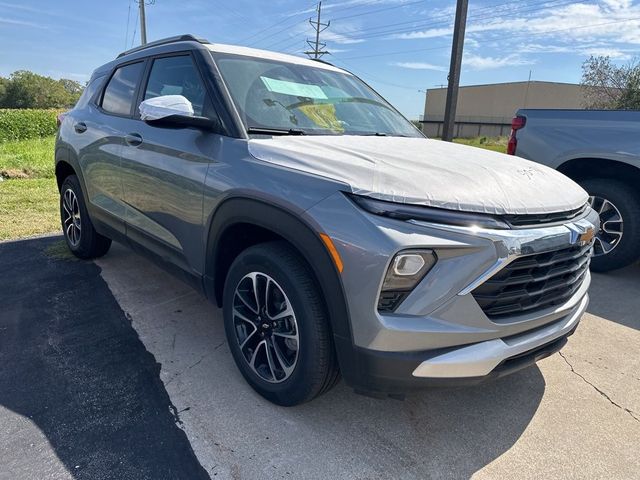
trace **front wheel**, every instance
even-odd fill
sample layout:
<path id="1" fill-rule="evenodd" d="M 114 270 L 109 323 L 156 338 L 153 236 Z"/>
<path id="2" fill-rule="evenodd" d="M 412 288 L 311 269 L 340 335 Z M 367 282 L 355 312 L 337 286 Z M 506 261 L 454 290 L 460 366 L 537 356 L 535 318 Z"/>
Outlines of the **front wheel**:
<path id="1" fill-rule="evenodd" d="M 604 272 L 624 267 L 636 261 L 640 256 L 640 194 L 628 185 L 617 180 L 603 178 L 597 179 L 583 180 L 580 184 L 588 193 L 591 206 L 600 215 L 600 229 L 596 235 L 594 246 L 594 254 L 591 264 L 591 270 L 598 272 Z"/>
<path id="2" fill-rule="evenodd" d="M 223 309 L 225 330 L 229 346 L 237 366 L 248 383 L 262 396 L 278 405 L 291 406 L 308 401 L 330 389 L 338 380 L 338 369 L 328 319 L 319 290 L 304 260 L 286 242 L 270 242 L 248 248 L 235 259 L 228 273 L 224 288 Z"/>
<path id="3" fill-rule="evenodd" d="M 63 232 L 67 246 L 74 255 L 83 259 L 97 258 L 106 254 L 111 244 L 111 239 L 101 235 L 95 230 L 88 213 L 77 176 L 71 174 L 63 182 L 60 192 L 60 213 Z"/>

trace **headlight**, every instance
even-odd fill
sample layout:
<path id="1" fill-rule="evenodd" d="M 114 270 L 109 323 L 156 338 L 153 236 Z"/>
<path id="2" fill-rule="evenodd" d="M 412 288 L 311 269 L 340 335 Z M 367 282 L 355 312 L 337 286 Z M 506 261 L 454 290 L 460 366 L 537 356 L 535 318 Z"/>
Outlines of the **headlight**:
<path id="1" fill-rule="evenodd" d="M 382 216 L 403 220 L 418 220 L 438 224 L 462 226 L 474 226 L 491 229 L 510 229 L 509 225 L 501 219 L 488 215 L 465 212 L 415 205 L 398 203 L 374 199 L 369 197 L 351 194 L 346 195 L 361 208 L 370 213 Z"/>
<path id="2" fill-rule="evenodd" d="M 432 268 L 438 259 L 432 250 L 411 250 L 399 252 L 392 260 L 387 270 L 382 287 L 378 304 L 378 310 L 383 311 L 393 311 L 416 286 Z"/>

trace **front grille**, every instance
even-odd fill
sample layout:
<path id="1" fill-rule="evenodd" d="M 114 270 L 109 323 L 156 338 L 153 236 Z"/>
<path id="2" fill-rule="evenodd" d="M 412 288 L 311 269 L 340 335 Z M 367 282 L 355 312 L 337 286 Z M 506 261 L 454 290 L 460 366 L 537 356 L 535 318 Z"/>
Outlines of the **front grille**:
<path id="1" fill-rule="evenodd" d="M 582 283 L 589 267 L 591 245 L 576 246 L 556 251 L 520 257 L 509 264 L 488 280 L 474 290 L 472 294 L 486 315 L 491 318 L 498 318 L 542 309 L 564 303 L 576 292 Z"/>
<path id="2" fill-rule="evenodd" d="M 534 226 L 553 224 L 568 221 L 574 219 L 584 213 L 587 207 L 586 203 L 585 205 L 577 209 L 567 211 L 542 214 L 503 215 L 501 218 L 507 222 L 510 226 L 519 228 L 524 227 L 536 227 Z"/>

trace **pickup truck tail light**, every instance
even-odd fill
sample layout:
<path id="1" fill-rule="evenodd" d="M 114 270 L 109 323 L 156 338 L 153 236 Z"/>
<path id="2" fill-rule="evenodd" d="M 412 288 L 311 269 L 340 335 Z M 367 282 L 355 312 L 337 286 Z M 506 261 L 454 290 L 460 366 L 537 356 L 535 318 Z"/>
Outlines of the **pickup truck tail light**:
<path id="1" fill-rule="evenodd" d="M 515 155 L 517 146 L 517 140 L 516 135 L 517 131 L 525 127 L 526 122 L 526 118 L 521 116 L 515 116 L 512 120 L 512 128 L 507 147 L 507 153 L 511 155 Z"/>

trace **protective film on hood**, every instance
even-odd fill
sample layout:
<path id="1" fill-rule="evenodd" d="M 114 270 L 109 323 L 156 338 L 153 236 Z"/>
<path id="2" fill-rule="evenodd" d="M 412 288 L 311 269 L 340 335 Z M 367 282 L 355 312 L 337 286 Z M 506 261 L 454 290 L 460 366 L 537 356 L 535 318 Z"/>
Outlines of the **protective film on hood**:
<path id="1" fill-rule="evenodd" d="M 383 200 L 455 210 L 499 215 L 508 214 L 542 214 L 567 211 L 582 207 L 588 201 L 587 193 L 573 181 L 553 169 L 516 157 L 471 147 L 423 138 L 344 136 L 288 136 L 249 139 L 249 151 L 256 159 L 341 181 L 349 185 L 354 193 Z"/>

